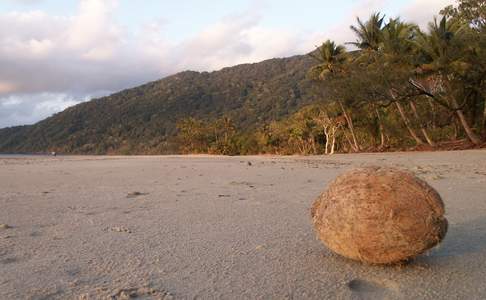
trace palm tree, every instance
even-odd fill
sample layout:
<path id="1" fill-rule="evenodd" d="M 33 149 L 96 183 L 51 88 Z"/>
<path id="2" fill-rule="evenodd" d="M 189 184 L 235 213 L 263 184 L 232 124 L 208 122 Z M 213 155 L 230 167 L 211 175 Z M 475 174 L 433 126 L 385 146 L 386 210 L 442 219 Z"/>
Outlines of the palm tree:
<path id="1" fill-rule="evenodd" d="M 319 79 L 324 80 L 328 76 L 338 73 L 343 65 L 348 59 L 345 47 L 341 45 L 337 45 L 334 41 L 327 40 L 317 49 L 316 53 L 311 53 L 310 56 L 317 60 L 320 64 L 311 69 L 311 73 L 315 74 Z M 348 127 L 353 139 L 353 148 L 358 153 L 361 149 L 356 136 L 352 119 L 351 117 L 340 100 L 337 101 L 346 119 Z"/>
<path id="2" fill-rule="evenodd" d="M 421 68 L 424 72 L 433 73 L 447 73 L 457 71 L 452 69 L 460 66 L 463 53 L 460 51 L 463 45 L 458 43 L 462 34 L 468 29 L 468 25 L 456 19 L 448 19 L 444 15 L 439 23 L 436 17 L 434 21 L 429 23 L 428 29 L 428 33 L 426 33 L 419 31 L 414 44 L 422 55 L 423 55 L 424 63 L 422 63 Z"/>
<path id="3" fill-rule="evenodd" d="M 382 40 L 382 31 L 384 24 L 384 20 L 385 16 L 381 16 L 380 13 L 373 13 L 367 21 L 363 22 L 359 17 L 357 18 L 358 26 L 350 26 L 351 30 L 355 33 L 358 38 L 356 42 L 350 42 L 347 44 L 353 45 L 358 48 L 362 50 L 370 50 L 377 51 L 380 49 Z"/>
<path id="4" fill-rule="evenodd" d="M 472 65 L 463 60 L 467 45 L 461 39 L 462 35 L 469 29 L 468 24 L 464 23 L 457 19 L 449 19 L 445 16 L 438 22 L 437 18 L 429 24 L 429 30 L 428 34 L 420 32 L 415 43 L 416 47 L 422 55 L 424 59 L 420 66 L 421 73 L 425 76 L 428 81 L 433 83 L 433 89 L 425 89 L 424 85 L 414 80 L 409 81 L 414 87 L 425 95 L 431 98 L 444 107 L 455 113 L 465 132 L 470 141 L 476 145 L 481 143 L 480 139 L 474 132 L 470 126 L 462 110 L 462 105 L 459 104 L 454 93 L 456 89 L 452 86 L 460 79 L 461 74 L 465 74 Z"/>
<path id="5" fill-rule="evenodd" d="M 394 64 L 394 67 L 404 68 L 407 63 L 406 57 L 410 56 L 412 52 L 412 48 L 408 40 L 414 36 L 414 32 L 418 29 L 416 25 L 401 22 L 399 18 L 390 20 L 386 25 L 384 22 L 384 16 L 374 12 L 366 22 L 364 22 L 357 18 L 358 26 L 351 26 L 351 28 L 357 36 L 357 42 L 347 43 L 357 47 L 362 50 L 354 62 L 360 65 L 365 65 L 377 70 L 381 70 L 387 65 Z M 407 129 L 410 135 L 415 141 L 417 145 L 425 144 L 414 130 L 401 104 L 398 100 L 398 94 L 389 86 L 389 95 L 397 109 L 401 118 Z M 428 144 L 433 145 L 433 142 Z M 382 124 L 378 124 L 382 127 Z"/>
<path id="6" fill-rule="evenodd" d="M 389 57 L 397 58 L 401 58 L 408 57 L 412 54 L 413 50 L 413 46 L 411 42 L 419 32 L 418 26 L 412 23 L 402 22 L 399 17 L 394 19 L 390 19 L 388 23 L 383 27 L 381 37 L 382 52 Z"/>
<path id="7" fill-rule="evenodd" d="M 328 74 L 336 72 L 339 65 L 343 64 L 347 60 L 346 54 L 346 50 L 344 46 L 335 44 L 335 42 L 330 40 L 326 40 L 315 52 L 308 54 L 313 58 L 319 62 L 319 64 L 311 69 L 311 73 L 312 72 L 317 75 L 319 79 L 324 79 Z"/>
<path id="8" fill-rule="evenodd" d="M 389 21 L 382 30 L 382 46 L 381 51 L 387 64 L 394 64 L 394 68 L 408 69 L 412 69 L 413 67 L 411 63 L 414 52 L 413 44 L 411 43 L 418 34 L 420 30 L 417 25 L 410 23 L 403 22 L 398 18 L 388 20 Z M 420 145 L 424 143 L 421 138 L 417 135 L 405 113 L 404 109 L 399 101 L 393 101 L 407 129 L 416 142 L 416 143 Z M 420 129 L 428 144 L 434 148 L 435 144 L 429 135 L 424 124 L 421 120 L 417 111 L 417 107 L 413 101 L 408 101 L 412 110 L 416 122 L 420 125 Z M 390 93 L 392 98 L 395 100 L 394 94 Z"/>

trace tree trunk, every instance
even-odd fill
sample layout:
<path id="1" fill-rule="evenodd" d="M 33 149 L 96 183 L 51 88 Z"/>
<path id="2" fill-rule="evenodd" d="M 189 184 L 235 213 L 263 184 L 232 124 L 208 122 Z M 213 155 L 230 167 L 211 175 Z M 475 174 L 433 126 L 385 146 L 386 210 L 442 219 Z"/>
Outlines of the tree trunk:
<path id="1" fill-rule="evenodd" d="M 419 145 L 423 145 L 424 143 L 417 135 L 411 126 L 408 118 L 405 114 L 403 108 L 399 102 L 395 100 L 394 102 L 404 123 L 406 127 L 410 134 L 416 142 Z"/>
<path id="2" fill-rule="evenodd" d="M 379 126 L 380 134 L 380 144 L 379 149 L 381 150 L 384 148 L 385 144 L 385 140 L 384 127 L 382 121 L 381 116 L 378 109 L 376 108 L 375 107 L 375 112 L 377 116 Z"/>
<path id="3" fill-rule="evenodd" d="M 437 124 L 436 118 L 437 120 L 437 115 L 436 108 L 433 102 L 430 98 L 427 98 L 427 101 L 431 109 L 432 113 L 432 128 L 435 129 L 436 129 L 437 125 L 436 122 Z"/>
<path id="4" fill-rule="evenodd" d="M 348 149 L 348 154 L 351 150 L 350 149 L 354 149 L 353 145 L 347 133 L 346 134 L 346 130 L 343 130 L 343 134 L 345 138 L 348 143 L 350 148 Z"/>
<path id="5" fill-rule="evenodd" d="M 480 138 L 476 135 L 469 125 L 466 119 L 462 110 L 457 102 L 455 97 L 452 94 L 450 98 L 452 105 L 452 107 L 456 114 L 467 136 L 471 142 L 475 145 L 479 145 L 481 142 Z M 450 91 L 454 90 L 450 87 L 450 82 L 447 82 L 447 88 Z"/>
<path id="6" fill-rule="evenodd" d="M 452 103 L 454 108 L 455 108 L 458 118 L 470 141 L 475 145 L 479 145 L 481 142 L 479 138 L 473 131 L 469 125 L 461 109 L 458 108 L 459 106 L 456 100 L 452 96 Z"/>
<path id="7" fill-rule="evenodd" d="M 325 148 L 325 154 L 327 155 L 329 152 L 328 153 L 329 141 L 330 143 L 329 138 L 329 134 L 327 128 L 325 128 L 324 131 L 326 139 Z"/>
<path id="8" fill-rule="evenodd" d="M 300 144 L 299 146 L 299 150 L 301 155 L 305 155 L 306 154 L 306 150 L 305 141 L 301 139 L 299 139 Z"/>
<path id="9" fill-rule="evenodd" d="M 454 141 L 458 139 L 458 127 L 457 123 L 458 123 L 457 119 L 453 119 L 452 126 L 453 124 L 453 139 Z"/>
<path id="10" fill-rule="evenodd" d="M 483 106 L 484 105 L 483 117 L 482 128 L 483 134 L 486 134 L 486 96 L 483 96 L 484 100 Z"/>
<path id="11" fill-rule="evenodd" d="M 429 136 L 424 125 L 421 121 L 417 111 L 415 103 L 412 101 L 410 101 L 410 106 L 414 114 L 415 118 L 419 124 L 421 131 L 427 142 L 430 146 L 435 147 L 435 143 L 433 141 Z"/>
<path id="12" fill-rule="evenodd" d="M 330 153 L 331 155 L 334 154 L 335 150 L 336 134 L 336 128 L 333 128 L 332 133 L 332 140 L 331 151 Z"/>
<path id="13" fill-rule="evenodd" d="M 317 153 L 317 150 L 315 140 L 315 138 L 313 134 L 311 134 L 311 136 L 310 141 L 312 150 L 314 155 L 318 154 Z"/>
<path id="14" fill-rule="evenodd" d="M 361 149 L 356 137 L 354 130 L 354 126 L 351 118 L 347 113 L 341 101 L 338 101 L 339 104 L 342 110 L 344 116 L 346 120 L 348 127 L 350 130 L 352 137 L 354 145 L 352 145 L 352 148 L 357 152 L 361 151 Z"/>
<path id="15" fill-rule="evenodd" d="M 435 101 L 445 106 L 450 110 L 455 112 L 467 136 L 471 142 L 475 145 L 479 145 L 481 142 L 480 138 L 475 134 L 469 125 L 467 121 L 454 96 L 447 98 L 450 99 L 452 104 L 452 108 L 446 105 L 435 96 L 426 90 L 421 86 L 412 80 L 408 81 L 416 88 Z M 453 90 L 450 86 L 446 81 L 447 90 L 451 91 Z"/>
<path id="16" fill-rule="evenodd" d="M 324 134 L 326 137 L 326 149 L 324 150 L 324 154 L 329 154 L 329 131 L 327 126 L 326 125 L 322 126 L 324 127 Z"/>

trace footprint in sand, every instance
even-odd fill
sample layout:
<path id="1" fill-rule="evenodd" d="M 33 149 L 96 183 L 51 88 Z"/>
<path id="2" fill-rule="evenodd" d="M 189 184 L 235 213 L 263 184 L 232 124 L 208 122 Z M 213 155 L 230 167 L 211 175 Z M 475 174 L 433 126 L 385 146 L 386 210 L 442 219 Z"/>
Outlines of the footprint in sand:
<path id="1" fill-rule="evenodd" d="M 15 263 L 19 260 L 17 258 L 13 257 L 7 257 L 9 258 L 2 259 L 0 260 L 0 264 L 6 265 L 8 264 Z"/>
<path id="2" fill-rule="evenodd" d="M 170 300 L 174 298 L 172 294 L 166 291 L 161 291 L 150 288 L 133 288 L 131 289 L 123 289 L 118 291 L 110 297 L 113 299 L 121 299 L 119 300 L 126 299 L 159 299 Z"/>
<path id="3" fill-rule="evenodd" d="M 150 193 L 146 193 L 135 191 L 137 192 L 132 192 L 127 194 L 127 198 L 136 198 L 142 196 L 148 195 Z"/>
<path id="4" fill-rule="evenodd" d="M 33 231 L 28 235 L 31 237 L 38 237 L 42 236 L 42 233 L 38 231 Z"/>
<path id="5" fill-rule="evenodd" d="M 358 299 L 388 299 L 396 297 L 396 288 L 390 285 L 386 284 L 382 284 L 375 282 L 365 280 L 361 279 L 354 279 L 347 283 L 347 286 Z"/>
<path id="6" fill-rule="evenodd" d="M 153 299 L 170 300 L 174 299 L 173 294 L 167 291 L 163 290 L 159 290 L 148 287 L 144 287 L 140 288 L 131 288 L 119 289 L 107 297 L 103 297 L 101 293 L 98 291 L 94 293 L 90 293 L 79 296 L 78 300 L 99 299 L 125 300 L 134 299 Z"/>

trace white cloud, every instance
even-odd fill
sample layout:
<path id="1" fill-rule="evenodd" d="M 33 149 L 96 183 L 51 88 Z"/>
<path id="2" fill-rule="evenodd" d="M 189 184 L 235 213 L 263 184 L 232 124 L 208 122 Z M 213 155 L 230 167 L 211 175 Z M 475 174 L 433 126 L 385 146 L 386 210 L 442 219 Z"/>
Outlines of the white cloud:
<path id="1" fill-rule="evenodd" d="M 113 20 L 113 12 L 117 6 L 117 2 L 113 0 L 84 0 L 80 2 L 78 15 L 73 18 L 65 33 L 66 37 L 67 49 L 80 53 L 83 58 L 97 60 L 107 60 L 113 57 L 115 50 L 119 47 L 121 42 L 120 29 Z"/>
<path id="2" fill-rule="evenodd" d="M 45 118 L 68 107 L 87 100 L 87 98 L 75 100 L 72 96 L 64 94 L 48 93 L 39 93 L 37 94 L 21 94 L 0 98 L 0 128 L 10 126 L 28 124 L 35 120 Z"/>
<path id="3" fill-rule="evenodd" d="M 425 1 L 421 0 L 413 0 L 403 8 L 403 17 L 407 20 L 413 22 L 417 24 L 423 28 L 426 28 L 428 24 L 433 18 L 433 17 L 438 15 L 441 9 L 453 4 L 457 1 L 451 0 L 429 0 Z"/>
<path id="4" fill-rule="evenodd" d="M 304 51 L 303 35 L 298 32 L 288 32 L 283 30 L 262 27 L 258 16 L 250 14 L 228 17 L 203 29 L 196 35 L 178 43 L 173 43 L 163 37 L 163 27 L 156 23 L 148 24 L 134 34 L 125 30 L 113 20 L 112 15 L 116 5 L 116 1 L 82 0 L 79 14 L 73 17 L 51 17 L 40 11 L 24 13 L 15 12 L 0 16 L 0 62 L 3 67 L 0 71 L 0 80 L 6 78 L 14 82 L 18 92 L 66 92 L 85 93 L 100 90 L 117 90 L 186 69 L 211 70 L 238 63 L 252 62 L 276 56 L 282 56 Z M 6 28 L 16 28 L 15 32 Z"/>
<path id="5" fill-rule="evenodd" d="M 280 57 L 298 53 L 302 54 L 309 49 L 302 48 L 305 43 L 304 38 L 299 32 L 290 32 L 283 30 L 272 28 L 265 28 L 260 25 L 260 17 L 250 14 L 248 15 L 240 15 L 225 19 L 201 31 L 198 35 L 175 46 L 171 54 L 171 61 L 177 61 L 176 69 L 185 69 L 189 68 L 199 70 L 212 70 L 241 63 L 254 62 L 274 57 Z"/>
<path id="6" fill-rule="evenodd" d="M 83 99 L 88 95 L 100 95 L 130 87 L 186 69 L 201 70 L 213 70 L 240 63 L 260 61 L 264 59 L 306 53 L 325 39 L 330 38 L 342 43 L 355 40 L 348 26 L 355 23 L 356 15 L 365 19 L 373 12 L 387 4 L 386 0 L 367 0 L 357 2 L 356 6 L 342 22 L 324 32 L 308 32 L 287 30 L 263 26 L 258 13 L 262 7 L 256 6 L 251 10 L 239 15 L 232 15 L 202 29 L 198 34 L 178 42 L 169 41 L 164 34 L 165 21 L 161 20 L 152 22 L 131 31 L 119 24 L 114 16 L 118 4 L 118 0 L 80 0 L 76 14 L 71 16 L 53 16 L 41 11 L 0 13 L 0 101 L 0 128 L 4 126 L 35 122 Z M 422 1 L 415 0 L 402 9 L 405 17 L 418 22 L 429 19 L 451 1 L 439 0 Z"/>

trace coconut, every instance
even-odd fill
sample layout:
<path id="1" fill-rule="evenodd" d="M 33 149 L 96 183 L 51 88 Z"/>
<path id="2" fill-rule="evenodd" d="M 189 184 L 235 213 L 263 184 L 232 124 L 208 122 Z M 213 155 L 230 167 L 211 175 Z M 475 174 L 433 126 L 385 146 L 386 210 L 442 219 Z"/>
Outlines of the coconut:
<path id="1" fill-rule="evenodd" d="M 439 194 L 424 181 L 408 172 L 391 168 L 377 167 L 369 167 L 352 170 L 340 176 L 332 182 L 328 188 L 314 203 L 311 210 L 312 219 L 318 236 L 329 249 L 338 254 L 351 259 L 373 264 L 389 264 L 406 261 L 432 248 L 442 241 L 447 231 L 447 221 L 444 216 L 445 210 L 443 202 Z"/>

